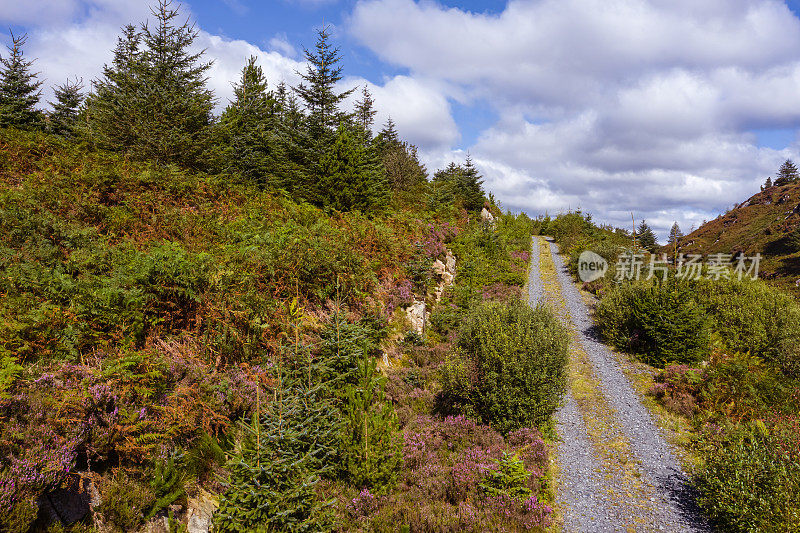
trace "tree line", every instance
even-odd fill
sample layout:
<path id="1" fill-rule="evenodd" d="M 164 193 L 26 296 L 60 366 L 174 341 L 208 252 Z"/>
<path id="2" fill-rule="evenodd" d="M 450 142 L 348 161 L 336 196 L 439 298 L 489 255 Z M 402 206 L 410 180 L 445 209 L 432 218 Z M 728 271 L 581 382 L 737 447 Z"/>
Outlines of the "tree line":
<path id="1" fill-rule="evenodd" d="M 295 199 L 340 212 L 354 210 L 370 213 L 384 212 L 394 199 L 406 203 L 416 203 L 422 195 L 432 204 L 451 202 L 468 210 L 481 209 L 486 201 L 480 175 L 468 157 L 464 165 L 452 164 L 429 180 L 427 170 L 419 159 L 416 147 L 400 139 L 391 117 L 374 136 L 375 102 L 367 87 L 363 87 L 353 111 L 343 110 L 344 101 L 359 88 L 340 90 L 338 84 L 342 78 L 342 56 L 326 27 L 318 29 L 315 47 L 304 50 L 307 67 L 298 86 L 290 87 L 282 80 L 271 89 L 255 56 L 248 58 L 235 85 L 233 98 L 218 117 L 213 112 L 217 99 L 207 85 L 210 62 L 203 52 L 191 51 L 199 31 L 187 20 L 181 23 L 179 10 L 168 0 L 160 0 L 151 10 L 154 21 L 123 27 L 109 63 L 85 94 L 82 79 L 69 80 L 53 89 L 55 99 L 47 112 L 39 109 L 42 82 L 23 52 L 27 36 L 13 36 L 6 57 L 0 57 L 0 127 L 45 131 L 75 142 L 85 142 L 96 148 L 124 152 L 129 158 L 240 177 L 265 188 L 283 191 Z"/>

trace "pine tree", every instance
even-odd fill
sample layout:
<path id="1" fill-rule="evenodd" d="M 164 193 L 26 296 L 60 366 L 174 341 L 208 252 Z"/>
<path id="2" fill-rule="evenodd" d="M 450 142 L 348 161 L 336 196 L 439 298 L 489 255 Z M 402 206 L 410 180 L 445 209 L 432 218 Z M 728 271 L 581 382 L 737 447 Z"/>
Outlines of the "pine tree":
<path id="1" fill-rule="evenodd" d="M 388 204 L 389 195 L 385 175 L 373 166 L 366 148 L 343 123 L 339 128 L 337 134 L 332 143 L 319 162 L 318 166 L 319 186 L 318 190 L 319 200 L 323 206 L 343 212 L 352 210 L 369 211 L 380 210 Z"/>
<path id="2" fill-rule="evenodd" d="M 374 123 L 374 117 L 377 111 L 374 107 L 374 100 L 366 85 L 362 88 L 362 97 L 356 104 L 354 115 L 357 124 L 367 132 L 368 137 L 372 137 L 371 129 Z"/>
<path id="3" fill-rule="evenodd" d="M 187 21 L 181 24 L 175 22 L 180 13 L 172 7 L 172 0 L 159 0 L 158 7 L 151 11 L 156 20 L 154 26 L 144 23 L 139 33 L 131 26 L 126 27 L 119 41 L 112 66 L 105 66 L 103 78 L 96 83 L 96 98 L 90 99 L 90 121 L 98 139 L 112 148 L 127 150 L 134 158 L 153 160 L 160 163 L 174 163 L 190 166 L 199 165 L 202 153 L 206 150 L 214 96 L 206 87 L 206 74 L 212 63 L 201 62 L 204 51 L 190 52 L 199 32 Z"/>
<path id="4" fill-rule="evenodd" d="M 56 98 L 56 102 L 49 102 L 52 107 L 52 111 L 49 116 L 49 128 L 51 132 L 65 136 L 69 136 L 73 134 L 75 130 L 80 106 L 82 104 L 84 97 L 82 93 L 83 85 L 82 81 L 76 78 L 74 82 L 70 80 L 54 88 L 54 94 Z"/>
<path id="5" fill-rule="evenodd" d="M 8 47 L 10 55 L 4 58 L 0 56 L 0 127 L 7 127 L 11 126 L 23 129 L 34 129 L 42 126 L 42 114 L 35 107 L 41 96 L 40 88 L 43 82 L 37 80 L 38 74 L 30 71 L 34 60 L 25 60 L 23 52 L 23 48 L 27 40 L 27 35 L 16 36 L 11 33 L 12 45 Z"/>
<path id="6" fill-rule="evenodd" d="M 390 115 L 379 134 L 377 140 L 380 146 L 384 149 L 400 142 L 399 137 L 394 123 Z"/>
<path id="7" fill-rule="evenodd" d="M 787 159 L 780 168 L 778 172 L 778 176 L 773 184 L 776 186 L 780 186 L 800 180 L 800 175 L 797 168 L 791 160 Z"/>
<path id="8" fill-rule="evenodd" d="M 340 122 L 347 119 L 347 115 L 339 111 L 339 104 L 355 91 L 355 88 L 339 93 L 335 91 L 335 86 L 342 78 L 342 66 L 338 65 L 341 59 L 339 48 L 333 48 L 329 42 L 330 35 L 326 26 L 318 31 L 318 38 L 314 52 L 304 49 L 305 57 L 309 64 L 306 73 L 298 73 L 303 81 L 298 87 L 293 89 L 304 103 L 308 114 L 308 124 L 311 135 L 315 138 L 321 138 L 334 133 Z"/>
<path id="9" fill-rule="evenodd" d="M 128 24 L 123 29 L 113 53 L 112 63 L 104 65 L 102 78 L 93 81 L 94 93 L 87 98 L 86 107 L 90 132 L 94 140 L 107 148 L 127 150 L 136 142 L 135 125 L 136 114 L 134 110 L 141 104 L 138 99 L 137 88 L 141 74 L 141 35 L 133 24 Z"/>
<path id="10" fill-rule="evenodd" d="M 427 183 L 427 171 L 425 167 L 419 160 L 416 146 L 403 142 L 384 144 L 382 151 L 382 162 L 385 169 L 388 181 L 394 191 L 409 191 Z"/>
<path id="11" fill-rule="evenodd" d="M 461 201 L 464 208 L 468 211 L 475 211 L 483 208 L 486 200 L 482 185 L 483 181 L 477 169 L 472 162 L 471 157 L 467 156 L 465 164 L 456 181 L 456 195 Z"/>
<path id="12" fill-rule="evenodd" d="M 337 450 L 337 439 L 341 432 L 339 411 L 322 393 L 323 385 L 306 385 L 303 380 L 283 375 L 282 381 L 285 385 L 254 419 L 251 424 L 241 423 L 244 436 L 228 466 L 229 474 L 226 491 L 220 497 L 220 505 L 214 516 L 214 530 L 223 533 L 245 531 L 327 531 L 332 529 L 331 501 L 320 501 L 314 488 L 322 476 L 333 472 Z"/>
<path id="13" fill-rule="evenodd" d="M 642 220 L 637 229 L 636 236 L 639 246 L 652 252 L 657 246 L 657 240 L 653 231 L 644 219 Z"/>
<path id="14" fill-rule="evenodd" d="M 398 419 L 393 409 L 386 399 L 385 392 L 386 378 L 381 376 L 377 369 L 376 360 L 369 354 L 369 350 L 363 348 L 357 371 L 358 383 L 347 387 L 344 409 L 344 419 L 342 435 L 342 461 L 341 468 L 351 482 L 360 487 L 369 487 L 381 492 L 393 485 L 396 479 L 401 457 L 401 445 L 398 432 Z"/>
<path id="15" fill-rule="evenodd" d="M 267 81 L 260 66 L 256 64 L 257 58 L 252 55 L 242 70 L 240 81 L 234 84 L 234 99 L 222 114 L 217 129 L 217 142 L 225 168 L 235 170 L 251 181 L 280 188 L 284 185 L 280 178 L 287 166 L 282 140 L 279 130 L 280 122 L 277 102 L 267 88 Z"/>
<path id="16" fill-rule="evenodd" d="M 678 242 L 680 238 L 684 236 L 677 222 L 675 222 L 671 228 L 668 240 L 668 244 L 673 245 Z"/>
<path id="17" fill-rule="evenodd" d="M 768 177 L 765 182 L 765 189 L 773 186 L 773 183 L 771 177 Z"/>

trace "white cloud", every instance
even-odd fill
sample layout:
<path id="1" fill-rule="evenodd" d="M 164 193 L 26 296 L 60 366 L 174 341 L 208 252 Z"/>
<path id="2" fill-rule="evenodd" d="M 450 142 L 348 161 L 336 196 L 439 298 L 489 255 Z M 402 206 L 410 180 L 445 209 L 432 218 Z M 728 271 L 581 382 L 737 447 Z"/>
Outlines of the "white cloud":
<path id="1" fill-rule="evenodd" d="M 289 42 L 287 37 L 285 33 L 283 34 L 277 35 L 271 38 L 268 44 L 272 50 L 279 52 L 284 55 L 290 57 L 297 57 L 297 51 L 295 47 Z"/>
<path id="2" fill-rule="evenodd" d="M 360 78 L 349 78 L 342 81 L 342 88 L 360 87 L 367 86 L 375 102 L 374 106 L 377 111 L 374 129 L 378 131 L 390 116 L 393 120 L 400 136 L 425 151 L 446 151 L 459 140 L 459 131 L 451 113 L 449 102 L 436 82 L 399 75 L 384 81 L 384 85 L 377 85 Z M 360 88 L 352 94 L 348 105 L 352 106 L 361 96 Z"/>
<path id="3" fill-rule="evenodd" d="M 428 80 L 450 97 L 491 100 L 500 118 L 469 150 L 487 177 L 486 183 L 506 206 L 535 213 L 581 207 L 612 223 L 629 226 L 631 210 L 638 218 L 648 217 L 663 235 L 675 219 L 686 229 L 758 191 L 758 185 L 788 157 L 798 156 L 800 145 L 780 151 L 757 147 L 750 128 L 800 127 L 800 22 L 780 0 L 510 0 L 500 14 L 475 14 L 429 1 L 397 0 L 359 0 L 349 20 L 349 32 L 383 60 L 409 71 L 411 77 Z"/>

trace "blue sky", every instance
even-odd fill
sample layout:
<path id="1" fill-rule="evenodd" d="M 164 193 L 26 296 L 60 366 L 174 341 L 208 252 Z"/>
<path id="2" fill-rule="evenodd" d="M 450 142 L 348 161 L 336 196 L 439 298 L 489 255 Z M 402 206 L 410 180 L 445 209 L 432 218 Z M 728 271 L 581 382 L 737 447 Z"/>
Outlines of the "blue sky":
<path id="1" fill-rule="evenodd" d="M 597 220 L 626 226 L 633 211 L 637 219 L 646 218 L 663 236 L 675 220 L 686 229 L 749 197 L 786 157 L 799 159 L 800 91 L 800 0 L 514 0 L 510 2 L 439 0 L 189 0 L 183 6 L 202 32 L 198 42 L 216 62 L 209 81 L 223 106 L 230 92 L 230 84 L 248 55 L 257 55 L 270 81 L 296 82 L 295 70 L 303 70 L 302 46 L 312 47 L 323 21 L 333 28 L 334 40 L 344 53 L 345 88 L 367 84 L 375 96 L 382 121 L 391 114 L 402 135 L 417 145 L 430 171 L 471 154 L 486 178 L 486 185 L 508 209 L 536 214 L 580 208 L 593 212 Z M 30 34 L 28 50 L 46 81 L 45 100 L 50 96 L 50 86 L 76 75 L 91 81 L 108 58 L 120 25 L 147 17 L 147 3 L 118 0 L 29 0 L 25 3 L 0 0 L 0 27 Z"/>

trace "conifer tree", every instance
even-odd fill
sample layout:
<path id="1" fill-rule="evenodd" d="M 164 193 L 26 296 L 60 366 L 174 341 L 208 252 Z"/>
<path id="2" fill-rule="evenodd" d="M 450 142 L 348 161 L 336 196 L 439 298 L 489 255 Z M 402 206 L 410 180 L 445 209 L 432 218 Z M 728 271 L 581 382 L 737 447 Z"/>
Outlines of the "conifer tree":
<path id="1" fill-rule="evenodd" d="M 800 180 L 800 175 L 797 168 L 791 160 L 787 159 L 780 168 L 778 172 L 778 176 L 773 185 L 780 186 Z"/>
<path id="2" fill-rule="evenodd" d="M 11 126 L 23 129 L 34 129 L 42 126 L 42 114 L 35 107 L 41 96 L 40 88 L 43 82 L 37 80 L 38 74 L 31 71 L 33 60 L 24 59 L 23 49 L 28 35 L 16 36 L 11 33 L 12 44 L 8 48 L 10 54 L 6 57 L 0 56 L 0 127 L 7 127 Z"/>
<path id="3" fill-rule="evenodd" d="M 199 165 L 201 153 L 206 150 L 214 96 L 206 87 L 206 73 L 212 64 L 201 62 L 204 51 L 194 52 L 190 51 L 199 32 L 189 22 L 177 23 L 178 9 L 173 8 L 171 0 L 159 0 L 157 8 L 151 10 L 156 24 L 143 24 L 139 33 L 131 26 L 126 27 L 116 49 L 112 67 L 105 67 L 103 77 L 96 82 L 96 97 L 90 100 L 90 121 L 98 139 L 112 148 L 118 147 L 126 150 L 138 159 L 150 159 L 160 163 L 174 163 L 190 166 Z"/>
<path id="4" fill-rule="evenodd" d="M 79 109 L 83 101 L 84 97 L 82 93 L 83 85 L 82 81 L 76 78 L 74 82 L 68 79 L 66 82 L 54 88 L 54 94 L 56 98 L 56 102 L 49 102 L 52 107 L 52 111 L 49 116 L 49 128 L 51 132 L 65 136 L 69 136 L 73 134 L 76 128 L 76 122 L 78 117 Z"/>
<path id="5" fill-rule="evenodd" d="M 128 24 L 123 29 L 113 53 L 112 63 L 104 65 L 102 78 L 93 81 L 94 91 L 87 99 L 87 115 L 90 132 L 95 141 L 110 149 L 128 150 L 136 142 L 135 109 L 140 105 L 137 89 L 141 75 L 141 35 L 133 24 Z"/>
<path id="6" fill-rule="evenodd" d="M 653 231 L 643 218 L 636 231 L 636 239 L 641 247 L 652 252 L 657 246 L 657 240 Z"/>
<path id="7" fill-rule="evenodd" d="M 277 187 L 284 186 L 279 177 L 287 165 L 279 129 L 278 105 L 273 96 L 267 89 L 267 81 L 260 66 L 256 64 L 257 58 L 252 55 L 243 68 L 239 82 L 234 84 L 234 99 L 222 114 L 218 127 L 218 145 L 226 168 L 233 169 L 252 181 Z"/>
<path id="8" fill-rule="evenodd" d="M 354 113 L 356 122 L 367 134 L 370 139 L 372 135 L 371 130 L 374 123 L 374 117 L 377 111 L 374 107 L 374 100 L 366 85 L 362 88 L 362 97 L 356 104 L 355 111 Z"/>
<path id="9" fill-rule="evenodd" d="M 483 207 L 486 200 L 482 185 L 483 181 L 477 169 L 472 162 L 471 157 L 467 156 L 465 165 L 457 175 L 456 186 L 456 195 L 461 199 L 463 207 L 469 211 L 479 210 Z"/>
<path id="10" fill-rule="evenodd" d="M 380 131 L 377 139 L 382 148 L 384 148 L 400 142 L 398 134 L 395 125 L 390 115 Z"/>
<path id="11" fill-rule="evenodd" d="M 394 191 L 409 191 L 427 183 L 427 169 L 419 160 L 416 146 L 403 142 L 385 143 L 381 151 L 383 165 L 385 169 L 389 184 Z"/>
<path id="12" fill-rule="evenodd" d="M 398 433 L 398 419 L 390 404 L 386 401 L 385 392 L 386 378 L 381 376 L 377 369 L 376 360 L 370 356 L 368 350 L 363 349 L 357 372 L 358 382 L 347 387 L 344 409 L 344 419 L 342 435 L 342 469 L 352 483 L 359 487 L 368 487 L 382 491 L 391 486 L 396 478 L 401 456 L 401 444 Z"/>
<path id="13" fill-rule="evenodd" d="M 675 222 L 671 228 L 668 240 L 668 244 L 673 245 L 681 238 L 684 236 L 677 222 Z"/>
<path id="14" fill-rule="evenodd" d="M 771 177 L 768 176 L 768 177 L 765 182 L 764 186 L 764 190 L 765 190 L 773 186 L 772 180 Z"/>
<path id="15" fill-rule="evenodd" d="M 304 48 L 305 57 L 309 64 L 306 73 L 298 73 L 303 81 L 294 91 L 304 103 L 308 114 L 308 126 L 312 137 L 320 139 L 335 132 L 340 122 L 349 118 L 339 110 L 339 104 L 355 91 L 355 88 L 340 93 L 336 92 L 335 84 L 342 79 L 342 66 L 338 64 L 341 60 L 340 51 L 329 43 L 330 34 L 326 26 L 318 30 L 318 38 L 314 52 Z"/>
<path id="16" fill-rule="evenodd" d="M 320 203 L 326 207 L 343 212 L 353 210 L 367 211 L 380 210 L 386 206 L 389 198 L 385 176 L 371 165 L 366 148 L 343 123 L 339 128 L 337 134 L 332 143 L 321 159 L 318 166 L 319 186 L 318 192 Z"/>
<path id="17" fill-rule="evenodd" d="M 259 531 L 327 531 L 332 529 L 331 501 L 320 501 L 314 489 L 320 477 L 333 472 L 340 426 L 339 411 L 323 393 L 324 386 L 317 384 L 308 385 L 303 380 L 284 375 L 280 382 L 284 384 L 274 401 L 269 402 L 250 424 L 242 423 L 244 437 L 228 466 L 229 474 L 226 491 L 221 495 L 219 508 L 214 515 L 214 530 L 222 532 Z"/>

